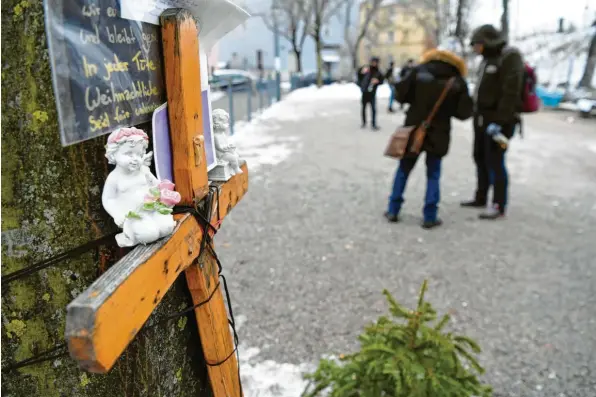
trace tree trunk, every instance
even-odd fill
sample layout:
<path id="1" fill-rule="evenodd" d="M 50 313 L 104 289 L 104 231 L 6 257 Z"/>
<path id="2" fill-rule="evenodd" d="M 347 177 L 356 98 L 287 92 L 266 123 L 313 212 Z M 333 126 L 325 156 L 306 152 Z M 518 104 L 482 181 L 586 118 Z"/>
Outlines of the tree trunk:
<path id="1" fill-rule="evenodd" d="M 356 76 L 359 66 L 359 45 L 355 47 L 351 53 L 352 59 L 352 63 L 353 77 Z"/>
<path id="2" fill-rule="evenodd" d="M 507 40 L 509 39 L 509 0 L 502 0 L 502 8 L 501 25 L 501 29 L 503 37 Z"/>
<path id="3" fill-rule="evenodd" d="M 315 32 L 315 37 L 314 37 L 316 48 L 317 71 L 317 86 L 320 87 L 323 85 L 323 71 L 322 48 L 322 41 L 320 29 L 317 28 Z"/>
<path id="4" fill-rule="evenodd" d="M 464 27 L 465 23 L 464 18 L 465 0 L 458 0 L 457 2 L 456 17 L 456 24 L 454 33 L 455 37 L 456 37 L 461 41 L 463 36 L 465 35 L 465 31 Z"/>
<path id="5" fill-rule="evenodd" d="M 109 170 L 104 154 L 105 136 L 64 148 L 60 143 L 55 100 L 53 93 L 44 28 L 43 1 L 2 0 L 2 67 L 2 206 L 2 272 L 3 276 L 115 231 L 115 224 L 101 207 L 101 191 Z M 104 375 L 85 373 L 68 355 L 4 372 L 11 365 L 38 355 L 64 343 L 65 306 L 124 253 L 113 246 L 96 248 L 82 255 L 33 273 L 2 286 L 2 394 L 7 397 L 34 396 L 52 397 L 67 396 L 91 397 L 116 396 L 138 397 L 145 396 L 211 396 L 206 368 L 193 314 L 170 321 L 139 333 L 111 371 Z M 152 318 L 157 319 L 190 304 L 191 300 L 184 279 L 179 279 L 160 304 Z"/>
<path id="6" fill-rule="evenodd" d="M 592 35 L 588 52 L 587 57 L 586 65 L 581 79 L 578 86 L 587 88 L 591 86 L 594 74 L 596 67 L 596 33 Z"/>
<path id="7" fill-rule="evenodd" d="M 293 51 L 295 55 L 295 62 L 296 72 L 298 73 L 302 73 L 302 64 L 301 60 L 302 50 L 299 50 L 295 48 L 294 47 Z"/>

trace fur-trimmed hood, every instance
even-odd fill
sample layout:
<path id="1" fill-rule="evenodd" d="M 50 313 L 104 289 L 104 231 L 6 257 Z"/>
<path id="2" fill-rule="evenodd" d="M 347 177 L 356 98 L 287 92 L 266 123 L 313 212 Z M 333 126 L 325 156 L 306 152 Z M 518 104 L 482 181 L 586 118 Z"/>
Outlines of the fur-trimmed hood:
<path id="1" fill-rule="evenodd" d="M 432 49 L 423 54 L 421 59 L 421 63 L 427 63 L 433 61 L 439 61 L 447 63 L 453 66 L 458 70 L 462 77 L 465 77 L 467 74 L 467 67 L 464 59 L 460 57 L 452 52 L 446 50 L 436 49 Z"/>

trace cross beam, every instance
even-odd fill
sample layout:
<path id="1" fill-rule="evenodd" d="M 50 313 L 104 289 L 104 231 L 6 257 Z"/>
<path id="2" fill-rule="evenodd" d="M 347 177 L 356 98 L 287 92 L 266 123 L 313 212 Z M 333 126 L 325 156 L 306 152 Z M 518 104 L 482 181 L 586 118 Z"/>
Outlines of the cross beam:
<path id="1" fill-rule="evenodd" d="M 86 290 L 74 299 L 67 307 L 66 326 L 65 333 L 71 355 L 81 367 L 91 372 L 100 373 L 107 373 L 144 324 L 181 272 L 186 271 L 188 282 L 195 304 L 206 299 L 212 291 L 208 288 L 201 290 L 197 285 L 215 285 L 211 272 L 203 272 L 204 264 L 192 265 L 201 253 L 199 251 L 203 232 L 197 221 L 191 214 L 177 216 L 178 224 L 173 234 L 167 238 L 150 245 L 137 247 L 104 273 Z M 235 176 L 225 183 L 219 186 L 220 204 L 220 215 L 223 219 L 234 205 L 242 198 L 248 187 L 247 168 L 243 166 L 244 173 Z M 206 358 L 211 362 L 216 362 L 226 357 L 214 354 Z M 218 215 L 215 210 L 211 222 L 216 225 Z M 213 347 L 204 346 L 206 356 Z M 224 330 L 229 333 L 226 320 Z M 207 279 L 201 283 L 203 275 Z M 209 305 L 205 305 L 203 310 L 207 310 Z M 197 319 L 201 331 L 201 322 Z M 214 297 L 211 302 L 219 300 Z"/>
<path id="2" fill-rule="evenodd" d="M 150 245 L 137 247 L 96 280 L 91 286 L 68 305 L 65 334 L 70 353 L 82 368 L 95 373 L 107 373 L 145 323 L 180 273 L 184 271 L 194 304 L 197 304 L 211 298 L 207 303 L 196 308 L 195 313 L 206 362 L 211 364 L 208 369 L 214 397 L 241 397 L 237 360 L 234 354 L 234 343 L 229 329 L 226 307 L 221 289 L 217 290 L 218 278 L 216 261 L 209 252 L 199 252 L 204 231 L 192 214 L 176 216 L 178 223 L 173 235 Z M 191 205 L 202 202 L 209 190 L 203 132 L 198 30 L 196 22 L 190 13 L 184 10 L 172 9 L 164 12 L 161 17 L 166 86 L 174 168 L 174 182 L 182 197 L 181 204 Z M 242 167 L 244 173 L 235 176 L 225 183 L 211 183 L 218 188 L 218 207 L 210 215 L 213 226 L 222 220 L 240 200 L 248 189 L 248 170 L 245 163 Z"/>

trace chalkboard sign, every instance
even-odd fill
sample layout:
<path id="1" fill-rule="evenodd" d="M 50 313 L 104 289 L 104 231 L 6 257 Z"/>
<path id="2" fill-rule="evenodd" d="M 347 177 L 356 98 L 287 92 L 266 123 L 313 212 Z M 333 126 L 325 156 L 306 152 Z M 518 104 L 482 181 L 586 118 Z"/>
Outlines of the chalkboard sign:
<path id="1" fill-rule="evenodd" d="M 120 18 L 120 4 L 118 0 L 45 0 L 46 28 L 52 68 L 52 74 L 61 130 L 61 142 L 65 146 L 106 134 L 120 127 L 138 124 L 152 120 L 152 111 L 165 102 L 165 91 L 163 82 L 160 26 Z"/>

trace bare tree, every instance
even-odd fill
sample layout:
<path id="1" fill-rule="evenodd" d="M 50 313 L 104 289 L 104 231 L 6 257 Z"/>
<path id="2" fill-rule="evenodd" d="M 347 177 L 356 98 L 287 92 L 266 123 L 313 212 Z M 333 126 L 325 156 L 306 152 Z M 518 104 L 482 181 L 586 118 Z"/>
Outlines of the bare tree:
<path id="1" fill-rule="evenodd" d="M 317 85 L 322 87 L 323 81 L 323 66 L 322 51 L 324 46 L 323 39 L 323 28 L 328 23 L 332 16 L 336 15 L 346 0 L 307 0 L 311 3 L 312 21 L 312 25 L 309 33 L 315 42 L 317 65 Z"/>
<path id="2" fill-rule="evenodd" d="M 377 22 L 374 30 L 377 35 L 379 31 L 378 21 L 375 20 L 383 0 L 364 0 L 360 6 L 364 13 L 364 18 L 360 18 L 360 14 L 358 14 L 357 21 L 357 27 L 352 23 L 351 12 L 357 0 L 346 0 L 345 3 L 344 38 L 345 45 L 350 55 L 353 72 L 357 70 L 359 59 L 359 51 L 362 41 L 369 36 L 369 29 L 373 21 Z"/>
<path id="3" fill-rule="evenodd" d="M 270 9 L 266 12 L 254 12 L 253 15 L 261 18 L 268 29 L 273 32 L 277 32 L 282 37 L 286 39 L 290 44 L 295 57 L 296 66 L 296 72 L 302 72 L 302 55 L 304 43 L 308 35 L 311 28 L 312 14 L 312 2 L 309 0 L 273 0 Z"/>
<path id="4" fill-rule="evenodd" d="M 468 10 L 467 6 L 468 0 L 457 0 L 456 11 L 456 18 L 454 32 L 454 36 L 459 40 L 461 45 L 464 46 L 464 42 L 469 32 L 469 26 L 467 22 L 469 8 Z"/>
<path id="5" fill-rule="evenodd" d="M 501 32 L 506 41 L 509 39 L 509 1 L 511 0 L 502 0 L 502 5 L 501 26 Z"/>
<path id="6" fill-rule="evenodd" d="M 465 58 L 467 55 L 466 47 L 467 49 L 466 40 L 470 34 L 471 28 L 469 22 L 471 11 L 474 1 L 475 0 L 457 0 L 456 5 L 454 26 L 452 34 L 458 41 L 461 47 L 462 54 L 461 55 Z"/>
<path id="7" fill-rule="evenodd" d="M 596 67 L 596 27 L 594 31 L 590 43 L 587 55 L 587 59 L 583 74 L 581 79 L 579 83 L 579 87 L 583 87 L 587 88 L 591 87 L 591 82 L 592 82 Z"/>

